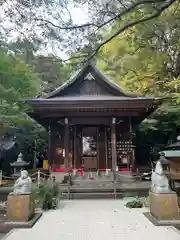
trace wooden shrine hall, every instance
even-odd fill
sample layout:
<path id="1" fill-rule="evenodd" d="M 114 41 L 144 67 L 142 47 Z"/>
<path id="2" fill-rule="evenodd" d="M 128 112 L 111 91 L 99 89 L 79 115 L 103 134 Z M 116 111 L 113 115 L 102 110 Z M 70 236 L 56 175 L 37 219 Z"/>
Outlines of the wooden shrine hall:
<path id="1" fill-rule="evenodd" d="M 135 158 L 135 147 L 132 140 L 133 127 L 138 124 L 156 109 L 161 103 L 161 99 L 139 97 L 134 94 L 125 92 L 121 87 L 109 80 L 94 66 L 90 64 L 86 64 L 75 76 L 55 90 L 45 98 L 38 98 L 27 101 L 33 110 L 27 114 L 49 130 L 49 137 L 48 162 L 51 170 L 68 172 L 70 170 L 84 168 L 84 171 L 110 169 L 117 171 L 117 166 L 120 168 L 130 168 L 134 170 L 136 165 Z"/>

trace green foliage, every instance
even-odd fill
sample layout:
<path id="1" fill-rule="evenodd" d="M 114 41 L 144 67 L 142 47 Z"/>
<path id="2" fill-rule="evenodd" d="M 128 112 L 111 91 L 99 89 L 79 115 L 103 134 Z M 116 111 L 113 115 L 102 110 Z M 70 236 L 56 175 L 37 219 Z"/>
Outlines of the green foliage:
<path id="1" fill-rule="evenodd" d="M 42 90 L 43 94 L 46 94 L 52 91 L 61 85 L 66 81 L 68 80 L 71 74 L 72 70 L 70 64 L 63 64 L 61 60 L 53 56 L 47 56 L 49 57 L 41 56 L 37 56 L 34 60 L 33 65 L 34 63 L 35 70 L 38 74 L 42 81 Z"/>
<path id="2" fill-rule="evenodd" d="M 38 38 L 43 44 L 47 52 L 50 49 L 64 52 L 69 55 L 69 53 L 79 51 L 82 47 L 86 48 L 88 54 L 90 48 L 93 50 L 103 41 L 102 31 L 109 28 L 111 26 L 113 27 L 119 20 L 123 20 L 126 16 L 126 22 L 121 21 L 119 29 L 124 26 L 124 32 L 130 22 L 133 22 L 134 18 L 139 21 L 150 16 L 163 11 L 165 5 L 168 8 L 170 2 L 178 2 L 178 0 L 150 1 L 141 1 L 144 3 L 138 4 L 140 0 L 120 0 L 107 1 L 91 0 L 86 1 L 82 0 L 56 1 L 52 0 L 38 1 L 12 1 L 9 0 L 1 2 L 0 7 L 3 17 L 1 23 L 2 32 L 6 32 L 10 35 L 18 31 L 18 35 L 23 39 L 27 39 L 29 40 Z M 74 18 L 74 12 L 81 9 L 85 10 L 84 11 L 82 19 L 82 23 L 78 24 L 75 16 Z M 30 15 L 32 19 L 28 19 Z M 87 19 L 86 21 L 86 15 L 88 15 Z M 84 25 L 85 21 L 88 23 Z M 9 22 L 13 24 L 7 24 Z"/>
<path id="3" fill-rule="evenodd" d="M 38 94 L 40 86 L 40 81 L 36 74 L 32 70 L 31 68 L 22 61 L 2 53 L 0 56 L 0 115 L 0 136 L 1 136 L 9 132 L 11 128 L 19 128 L 23 124 L 28 123 L 30 120 L 25 113 L 27 106 L 25 105 L 25 101 L 30 98 L 34 97 Z"/>
<path id="4" fill-rule="evenodd" d="M 33 55 L 39 48 L 38 41 L 34 40 L 32 42 L 27 40 L 21 41 L 19 38 L 18 41 L 6 44 L 2 38 L 2 44 L 0 47 L 3 50 L 0 54 L 0 138 L 6 134 L 16 136 L 16 143 L 14 148 L 6 153 L 6 160 L 0 162 L 0 167 L 4 169 L 7 173 L 9 170 L 9 162 L 16 160 L 20 151 L 23 152 L 24 159 L 30 163 L 31 167 L 33 163 L 34 151 L 36 151 L 37 158 L 43 154 L 47 158 L 47 142 L 48 136 L 47 131 L 24 113 L 29 109 L 25 102 L 28 99 L 46 94 L 58 87 L 68 78 L 71 72 L 71 66 L 64 64 L 58 59 L 52 56 L 48 57 Z"/>
<path id="5" fill-rule="evenodd" d="M 20 150 L 23 154 L 25 160 L 29 162 L 31 167 L 33 166 L 34 156 L 34 151 L 36 151 L 37 158 L 38 157 L 40 157 L 42 153 L 45 156 L 43 157 L 47 157 L 46 155 L 48 147 L 48 132 L 43 127 L 39 125 L 34 121 L 31 121 L 30 119 L 29 123 L 26 123 L 20 126 L 20 129 L 16 131 L 15 136 L 16 134 L 16 156 Z"/>
<path id="6" fill-rule="evenodd" d="M 123 86 L 131 91 L 139 93 L 141 95 L 166 96 L 173 95 L 178 96 L 179 80 L 179 50 L 180 46 L 179 37 L 180 29 L 177 23 L 180 15 L 180 7 L 178 2 L 162 14 L 161 18 L 156 18 L 152 20 L 133 27 L 129 30 L 119 35 L 110 42 L 104 46 L 100 54 L 100 59 L 97 60 L 99 66 L 119 84 Z M 133 20 L 137 20 L 140 15 L 144 15 L 150 10 L 147 8 L 142 11 L 138 9 L 131 14 L 121 19 L 120 23 L 110 30 L 105 34 L 110 35 L 123 24 L 129 21 L 129 19 Z"/>
<path id="7" fill-rule="evenodd" d="M 37 200 L 39 200 L 40 201 L 42 205 L 42 209 L 44 210 L 55 209 L 58 207 L 58 203 L 59 189 L 57 184 L 55 183 L 51 184 L 41 185 L 37 191 L 36 196 L 37 194 Z"/>
<path id="8" fill-rule="evenodd" d="M 142 203 L 144 207 L 149 208 L 149 195 L 148 197 L 143 197 L 138 199 L 142 202 Z"/>
<path id="9" fill-rule="evenodd" d="M 127 202 L 125 206 L 128 208 L 142 208 L 143 206 L 142 202 L 138 200 L 135 200 Z"/>
<path id="10" fill-rule="evenodd" d="M 97 64 L 106 74 L 120 85 L 126 89 L 140 96 L 168 97 L 172 97 L 172 101 L 167 101 L 152 115 L 141 124 L 137 134 L 140 140 L 136 145 L 142 144 L 137 148 L 141 149 L 140 155 L 142 155 L 142 149 L 145 150 L 145 141 L 149 149 L 153 148 L 152 152 L 156 152 L 165 145 L 166 145 L 171 141 L 176 141 L 176 138 L 180 131 L 179 121 L 180 123 L 180 103 L 179 89 L 180 71 L 179 65 L 180 47 L 179 36 L 180 32 L 180 28 L 178 23 L 180 14 L 180 5 L 176 3 L 163 13 L 161 17 L 135 26 L 129 30 L 119 35 L 103 47 L 97 60 Z M 145 9 L 140 12 L 138 8 L 135 12 L 122 18 L 120 22 L 114 27 L 105 32 L 105 35 L 109 36 L 115 31 L 125 22 L 138 19 L 140 14 L 146 14 L 149 9 Z"/>

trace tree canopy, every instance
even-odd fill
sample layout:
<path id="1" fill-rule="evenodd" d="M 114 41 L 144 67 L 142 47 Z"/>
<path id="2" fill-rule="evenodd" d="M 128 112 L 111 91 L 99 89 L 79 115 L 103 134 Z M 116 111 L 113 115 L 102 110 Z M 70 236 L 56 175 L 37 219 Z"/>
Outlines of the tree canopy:
<path id="1" fill-rule="evenodd" d="M 0 141 L 5 136 L 15 136 L 15 146 L 6 156 L 11 162 L 15 160 L 20 151 L 23 152 L 24 158 L 31 163 L 33 162 L 33 158 L 34 150 L 39 152 L 37 154 L 47 154 L 47 144 L 48 134 L 45 129 L 27 116 L 26 112 L 29 108 L 26 104 L 26 100 L 46 94 L 62 84 L 69 76 L 71 67 L 67 64 L 63 64 L 59 59 L 52 56 L 47 57 L 43 56 L 35 55 L 36 49 L 34 46 L 34 42 L 22 41 L 6 43 L 2 39 L 0 58 Z M 0 148 L 0 167 L 8 171 L 9 167 L 8 162 L 4 161 L 2 151 Z"/>
<path id="2" fill-rule="evenodd" d="M 40 80 L 37 75 L 33 72 L 29 66 L 24 63 L 21 59 L 17 59 L 11 56 L 1 53 L 0 56 L 0 103 L 0 136 L 8 132 L 12 128 L 19 128 L 24 122 L 29 120 L 25 113 L 26 106 L 25 105 L 25 101 L 30 98 L 35 97 L 39 93 L 40 87 Z"/>
<path id="3" fill-rule="evenodd" d="M 161 18 L 155 19 L 132 28 L 132 29 L 115 38 L 102 49 L 101 54 L 101 63 L 99 62 L 100 66 L 106 70 L 107 66 L 112 71 L 107 73 L 111 75 L 115 72 L 115 76 L 111 76 L 117 81 L 121 81 L 127 88 L 132 88 L 129 90 L 137 91 L 144 94 L 150 94 L 154 96 L 172 94 L 176 95 L 178 93 L 179 77 L 179 48 L 180 44 L 179 39 L 179 30 L 178 21 L 180 14 L 180 9 L 178 4 L 175 4 L 162 14 Z M 136 14 L 130 17 L 132 18 L 136 18 Z"/>
<path id="4" fill-rule="evenodd" d="M 179 49 L 180 45 L 179 36 L 179 23 L 180 11 L 179 4 L 177 3 L 167 9 L 161 16 L 161 18 L 156 18 L 136 26 L 116 37 L 102 48 L 98 57 L 97 58 L 97 64 L 107 75 L 123 87 L 139 95 L 170 98 L 162 107 L 140 125 L 141 135 L 145 134 L 144 138 L 142 142 L 146 141 L 151 146 L 155 146 L 158 144 L 166 145 L 170 141 L 176 141 L 176 138 L 180 131 L 179 124 L 180 115 L 179 110 L 180 106 L 179 101 L 179 86 L 180 82 L 179 61 Z M 123 23 L 121 19 L 114 28 L 113 30 L 110 28 L 103 34 L 109 36 Z M 136 14 L 141 14 L 141 13 L 132 14 L 130 19 L 136 19 Z"/>
<path id="5" fill-rule="evenodd" d="M 21 1 L 17 0 L 13 1 L 7 0 L 6 1 L 2 1 L 0 6 L 2 14 L 1 25 L 0 24 L 1 30 L 11 36 L 14 32 L 18 32 L 18 34 L 21 38 L 36 39 L 45 46 L 53 49 L 53 46 L 67 53 L 79 51 L 81 48 L 86 46 L 86 49 L 91 49 L 91 54 L 88 52 L 82 56 L 85 60 L 90 59 L 107 43 L 111 41 L 116 36 L 133 27 L 148 21 L 152 19 L 160 17 L 165 10 L 179 2 L 175 0 L 120 0 L 101 1 L 97 0 L 90 1 L 78 0 L 65 0 L 57 1 L 53 0 L 31 1 Z M 71 13 L 73 8 L 85 6 L 88 8 L 88 17 L 86 22 L 81 24 L 75 23 Z M 102 31 L 112 28 L 111 34 L 105 38 L 102 35 Z M 117 29 L 117 22 L 121 22 Z M 136 18 L 132 18 L 132 16 L 136 16 Z M 9 22 L 12 24 L 5 24 Z"/>

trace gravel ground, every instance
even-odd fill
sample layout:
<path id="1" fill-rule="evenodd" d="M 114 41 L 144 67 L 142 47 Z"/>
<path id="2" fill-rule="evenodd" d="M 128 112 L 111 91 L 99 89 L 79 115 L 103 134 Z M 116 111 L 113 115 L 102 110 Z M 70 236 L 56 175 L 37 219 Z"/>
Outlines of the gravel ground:
<path id="1" fill-rule="evenodd" d="M 180 233 L 171 227 L 157 227 L 147 220 L 142 213 L 148 210 L 146 209 L 128 209 L 124 206 L 127 200 L 74 200 L 72 201 L 61 201 L 60 205 L 60 209 L 44 213 L 43 216 L 35 226 L 31 229 L 23 229 L 15 230 L 4 239 L 9 240 L 37 240 L 41 239 L 46 240 L 97 240 L 148 240 L 152 240 L 156 239 L 161 240 L 167 240 L 171 239 L 176 240 L 180 240 Z"/>

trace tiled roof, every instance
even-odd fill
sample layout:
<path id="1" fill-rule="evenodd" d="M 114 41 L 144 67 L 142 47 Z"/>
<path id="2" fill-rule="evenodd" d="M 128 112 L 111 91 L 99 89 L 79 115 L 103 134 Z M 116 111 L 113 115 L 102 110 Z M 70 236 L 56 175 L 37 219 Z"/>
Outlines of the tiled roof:
<path id="1" fill-rule="evenodd" d="M 48 99 L 42 98 L 33 99 L 30 101 L 35 102 L 40 102 L 59 101 L 93 101 L 144 101 L 144 100 L 148 101 L 152 101 L 155 99 L 153 98 L 139 97 L 135 98 L 129 97 L 119 96 L 95 95 L 83 95 L 79 96 L 68 96 L 56 97 Z"/>
<path id="2" fill-rule="evenodd" d="M 74 73 L 69 80 L 55 90 L 47 96 L 47 98 L 51 98 L 57 96 L 57 94 L 63 91 L 68 87 L 74 83 L 81 75 L 85 71 L 89 68 L 92 68 L 97 75 L 107 84 L 112 88 L 117 91 L 122 95 L 132 97 L 136 97 L 136 95 L 131 93 L 127 93 L 124 89 L 114 82 L 110 80 L 95 66 L 89 63 L 82 68 L 82 69 Z"/>

